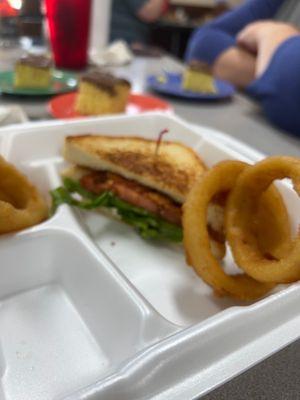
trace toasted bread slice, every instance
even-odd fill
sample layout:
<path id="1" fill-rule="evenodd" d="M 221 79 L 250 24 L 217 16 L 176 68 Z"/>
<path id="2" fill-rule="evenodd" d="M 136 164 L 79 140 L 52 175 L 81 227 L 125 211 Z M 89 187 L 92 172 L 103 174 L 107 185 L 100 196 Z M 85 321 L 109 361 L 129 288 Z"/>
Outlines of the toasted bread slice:
<path id="1" fill-rule="evenodd" d="M 113 137 L 101 135 L 83 135 L 81 136 L 68 136 L 65 141 L 64 156 L 66 160 L 81 167 L 85 167 L 96 170 L 103 170 L 110 171 L 166 194 L 176 201 L 182 203 L 196 178 L 204 172 L 206 168 L 203 162 L 192 149 L 180 143 L 175 142 L 163 141 L 160 145 L 158 151 L 156 141 L 135 137 Z"/>

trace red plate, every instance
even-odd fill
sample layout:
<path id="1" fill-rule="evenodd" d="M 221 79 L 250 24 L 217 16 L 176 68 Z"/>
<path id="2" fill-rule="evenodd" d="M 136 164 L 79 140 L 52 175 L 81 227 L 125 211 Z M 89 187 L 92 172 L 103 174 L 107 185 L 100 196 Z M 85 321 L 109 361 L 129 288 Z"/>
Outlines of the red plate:
<path id="1" fill-rule="evenodd" d="M 140 94 L 130 94 L 128 104 L 126 108 L 126 114 L 132 115 L 137 114 L 144 112 L 150 111 L 154 111 L 173 112 L 170 104 L 160 99 L 153 96 Z M 77 92 L 73 92 L 71 93 L 65 94 L 55 97 L 49 102 L 48 107 L 50 114 L 55 118 L 62 119 L 84 117 L 84 116 L 75 111 L 74 106 L 77 94 Z"/>

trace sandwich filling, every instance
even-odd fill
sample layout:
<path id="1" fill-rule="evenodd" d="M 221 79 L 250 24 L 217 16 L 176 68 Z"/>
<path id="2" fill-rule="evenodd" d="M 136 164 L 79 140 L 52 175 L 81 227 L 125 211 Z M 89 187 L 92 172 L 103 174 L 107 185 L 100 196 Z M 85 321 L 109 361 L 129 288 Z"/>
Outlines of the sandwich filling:
<path id="1" fill-rule="evenodd" d="M 148 188 L 143 185 L 110 172 L 102 171 L 92 171 L 92 172 L 82 177 L 80 181 L 81 186 L 94 194 L 99 195 L 107 191 L 112 193 L 121 199 L 133 205 L 144 209 L 154 214 L 171 223 L 181 226 L 181 205 L 175 202 L 166 196 L 154 190 Z"/>
<path id="2" fill-rule="evenodd" d="M 120 175 L 107 171 L 99 171 L 89 170 L 76 180 L 66 177 L 63 180 L 63 186 L 51 191 L 52 201 L 52 215 L 60 205 L 65 204 L 88 210 L 100 208 L 106 208 L 113 209 L 121 220 L 136 228 L 142 237 L 148 239 L 162 239 L 177 242 L 181 242 L 183 236 L 181 223 L 182 217 L 182 206 L 166 195 Z M 207 217 L 208 219 L 208 229 L 211 239 L 217 243 L 222 244 L 225 242 L 223 221 L 224 217 L 223 212 L 223 207 L 217 199 L 209 205 Z"/>
<path id="3" fill-rule="evenodd" d="M 183 234 L 181 224 L 181 205 L 175 202 L 166 196 L 144 186 L 113 173 L 101 171 L 90 171 L 77 180 L 66 177 L 63 178 L 63 186 L 57 188 L 51 191 L 52 203 L 51 214 L 54 214 L 56 210 L 60 205 L 65 204 L 87 210 L 97 209 L 102 208 L 111 209 L 121 220 L 134 227 L 143 238 L 148 239 L 168 240 L 174 242 L 181 242 L 183 238 Z"/>

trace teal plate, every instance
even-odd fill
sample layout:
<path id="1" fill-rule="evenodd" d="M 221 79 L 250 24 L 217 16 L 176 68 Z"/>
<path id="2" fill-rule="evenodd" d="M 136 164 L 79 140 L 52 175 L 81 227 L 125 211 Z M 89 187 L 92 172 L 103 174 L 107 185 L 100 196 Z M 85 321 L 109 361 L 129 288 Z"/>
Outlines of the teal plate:
<path id="1" fill-rule="evenodd" d="M 58 70 L 54 70 L 52 74 L 52 80 L 51 84 L 48 88 L 44 89 L 28 88 L 15 88 L 13 83 L 14 81 L 14 71 L 8 71 L 0 72 L 0 93 L 16 95 L 37 96 L 49 95 L 53 95 L 57 94 L 64 93 L 76 90 L 78 82 L 76 76 L 71 73 Z"/>

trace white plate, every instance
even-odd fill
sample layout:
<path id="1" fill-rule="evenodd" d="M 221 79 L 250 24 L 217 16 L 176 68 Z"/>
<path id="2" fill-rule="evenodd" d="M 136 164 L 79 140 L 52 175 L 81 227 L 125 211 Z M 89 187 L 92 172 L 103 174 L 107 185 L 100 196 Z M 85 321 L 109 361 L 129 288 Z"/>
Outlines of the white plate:
<path id="1" fill-rule="evenodd" d="M 0 243 L 1 274 L 0 285 L 0 400 L 79 400 L 190 399 L 205 393 L 248 368 L 299 337 L 300 313 L 299 309 L 300 289 L 298 284 L 278 288 L 276 292 L 254 304 L 243 305 L 229 299 L 214 297 L 210 288 L 201 281 L 185 263 L 181 246 L 155 244 L 143 241 L 130 227 L 92 212 L 84 213 L 62 206 L 54 217 L 40 225 L 17 234 L 2 236 Z M 67 122 L 63 121 L 47 122 L 0 130 L 1 153 L 29 176 L 45 195 L 60 184 L 59 171 L 65 166 L 60 154 L 65 135 L 86 133 L 129 134 L 155 138 L 161 129 L 170 128 L 168 139 L 181 141 L 194 148 L 209 166 L 223 159 L 236 158 L 251 162 L 260 159 L 263 155 L 222 134 L 206 128 L 193 127 L 175 117 L 157 114 L 133 117 L 120 116 Z M 300 201 L 287 185 L 282 187 L 295 229 L 300 221 Z M 229 256 L 227 263 L 233 263 Z"/>

